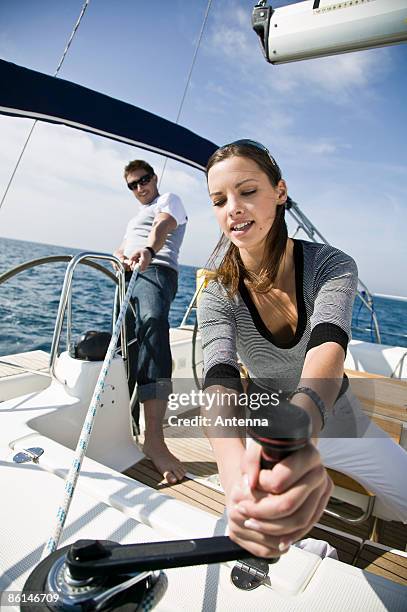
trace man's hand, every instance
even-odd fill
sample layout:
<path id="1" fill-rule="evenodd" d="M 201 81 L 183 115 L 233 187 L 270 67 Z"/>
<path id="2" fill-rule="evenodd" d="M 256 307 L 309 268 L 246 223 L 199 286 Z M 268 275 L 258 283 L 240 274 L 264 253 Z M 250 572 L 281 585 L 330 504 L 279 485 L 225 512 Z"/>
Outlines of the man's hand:
<path id="1" fill-rule="evenodd" d="M 146 248 L 141 248 L 134 251 L 130 257 L 126 260 L 129 265 L 130 269 L 133 271 L 136 265 L 136 264 L 140 264 L 139 271 L 144 272 L 152 261 L 152 255 L 150 251 Z"/>
<path id="2" fill-rule="evenodd" d="M 333 486 L 323 466 L 318 452 L 311 443 L 281 461 L 271 470 L 259 470 L 260 458 L 260 446 L 254 442 L 245 452 L 242 458 L 241 471 L 244 476 L 238 479 L 230 493 L 228 503 L 229 534 L 231 539 L 256 556 L 265 557 L 277 557 L 287 551 L 290 544 L 305 536 L 321 515 L 329 499 Z"/>
<path id="3" fill-rule="evenodd" d="M 128 261 L 123 252 L 124 251 L 115 251 L 113 254 L 114 256 L 122 262 L 126 271 L 129 271 L 130 269 L 129 264 L 128 266 Z M 118 271 L 118 267 L 117 264 L 113 263 L 113 265 L 114 269 Z"/>

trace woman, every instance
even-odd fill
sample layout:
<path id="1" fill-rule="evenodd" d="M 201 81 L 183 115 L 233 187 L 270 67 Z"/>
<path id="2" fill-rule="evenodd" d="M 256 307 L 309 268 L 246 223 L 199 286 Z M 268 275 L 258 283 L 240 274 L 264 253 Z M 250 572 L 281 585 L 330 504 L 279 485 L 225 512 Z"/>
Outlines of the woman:
<path id="1" fill-rule="evenodd" d="M 208 186 L 216 217 L 223 235 L 214 254 L 214 260 L 226 245 L 226 251 L 213 279 L 202 293 L 198 313 L 204 356 L 204 385 L 207 393 L 217 392 L 217 397 L 235 392 L 235 402 L 215 402 L 211 409 L 211 425 L 206 429 L 215 454 L 226 497 L 231 538 L 256 555 L 268 557 L 277 556 L 308 532 L 323 512 L 332 490 L 332 484 L 323 466 L 335 467 L 355 477 L 379 497 L 384 508 L 395 520 L 407 520 L 407 497 L 402 476 L 407 468 L 407 454 L 364 416 L 350 392 L 344 373 L 344 360 L 350 335 L 352 310 L 357 284 L 357 267 L 350 257 L 333 247 L 288 238 L 284 215 L 288 189 L 277 164 L 263 145 L 249 140 L 240 140 L 220 148 L 211 157 L 207 166 Z M 259 389 L 289 393 L 290 401 L 307 411 L 312 421 L 313 442 L 278 464 L 272 471 L 259 469 L 260 447 L 253 442 L 246 450 L 244 435 L 238 430 L 226 433 L 215 426 L 216 415 L 230 416 L 239 414 L 239 395 L 242 391 L 237 354 Z M 325 437 L 319 440 L 320 456 L 315 441 L 322 429 Z"/>

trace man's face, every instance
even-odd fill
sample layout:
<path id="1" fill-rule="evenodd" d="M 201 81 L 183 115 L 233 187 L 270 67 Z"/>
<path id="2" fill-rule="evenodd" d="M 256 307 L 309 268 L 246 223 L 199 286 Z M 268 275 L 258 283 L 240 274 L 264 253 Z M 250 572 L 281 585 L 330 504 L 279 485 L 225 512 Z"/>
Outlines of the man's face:
<path id="1" fill-rule="evenodd" d="M 157 182 L 157 176 L 149 174 L 145 169 L 138 169 L 128 174 L 126 178 L 127 184 L 129 185 L 133 184 L 132 192 L 140 203 L 144 205 L 150 204 L 158 195 Z"/>

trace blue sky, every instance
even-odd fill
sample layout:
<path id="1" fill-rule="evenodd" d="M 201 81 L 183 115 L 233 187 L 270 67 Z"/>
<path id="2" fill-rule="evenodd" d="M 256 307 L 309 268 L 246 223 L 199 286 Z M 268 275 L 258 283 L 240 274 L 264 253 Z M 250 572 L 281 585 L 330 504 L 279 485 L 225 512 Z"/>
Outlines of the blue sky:
<path id="1" fill-rule="evenodd" d="M 406 251 L 407 204 L 406 105 L 407 45 L 397 46 L 278 66 L 265 63 L 249 20 L 255 0 L 213 0 L 209 17 L 180 120 L 182 124 L 219 144 L 247 136 L 264 142 L 278 160 L 293 197 L 329 241 L 356 257 L 361 278 L 373 292 L 407 296 Z M 60 126 L 38 124 L 0 215 L 0 236 L 111 252 L 120 241 L 127 221 L 135 210 L 134 200 L 123 184 L 122 169 L 128 160 L 139 157 L 148 159 L 160 174 L 164 160 L 146 152 Z M 206 0 L 119 0 L 92 0 L 62 68 L 60 76 L 144 108 L 175 121 L 206 6 Z M 52 75 L 81 9 L 83 0 L 0 0 L 0 57 Z M 180 193 L 191 218 L 181 257 L 182 264 L 203 265 L 218 236 L 202 173 L 170 161 L 165 171 L 161 189 Z M 1 195 L 32 122 L 0 116 L 0 191 Z M 276 7 L 289 2 L 271 2 Z M 289 221 L 291 233 L 297 228 Z"/>

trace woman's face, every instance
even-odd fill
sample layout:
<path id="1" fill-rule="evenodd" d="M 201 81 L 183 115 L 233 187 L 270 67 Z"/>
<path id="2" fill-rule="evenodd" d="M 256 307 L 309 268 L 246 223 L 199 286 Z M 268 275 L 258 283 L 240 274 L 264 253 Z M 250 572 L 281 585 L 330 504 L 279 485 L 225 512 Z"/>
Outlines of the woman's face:
<path id="1" fill-rule="evenodd" d="M 265 173 L 253 160 L 247 157 L 234 156 L 217 163 L 208 171 L 208 186 L 216 217 L 222 231 L 238 248 L 248 249 L 257 248 L 263 244 L 275 218 L 277 206 L 285 202 L 287 195 L 285 182 L 281 179 L 275 188 Z"/>

